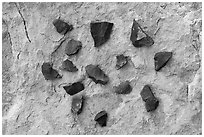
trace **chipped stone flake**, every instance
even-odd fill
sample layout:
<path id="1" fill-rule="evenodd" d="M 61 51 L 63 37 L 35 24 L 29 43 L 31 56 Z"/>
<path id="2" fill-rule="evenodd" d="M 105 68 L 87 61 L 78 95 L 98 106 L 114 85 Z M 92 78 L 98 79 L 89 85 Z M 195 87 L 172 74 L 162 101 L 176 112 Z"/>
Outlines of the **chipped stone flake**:
<path id="1" fill-rule="evenodd" d="M 155 70 L 158 71 L 166 65 L 169 60 L 170 60 L 172 56 L 172 52 L 159 52 L 155 54 L 154 58 Z"/>
<path id="2" fill-rule="evenodd" d="M 54 69 L 53 70 L 51 63 L 49 62 L 44 62 L 41 68 L 42 70 L 43 75 L 46 80 L 53 80 L 58 79 L 63 77 L 58 73 L 58 71 Z"/>
<path id="3" fill-rule="evenodd" d="M 121 82 L 118 86 L 114 87 L 115 91 L 115 93 L 120 94 L 129 94 L 132 90 L 132 88 L 129 81 L 124 81 L 126 82 Z"/>
<path id="4" fill-rule="evenodd" d="M 65 22 L 60 19 L 56 19 L 53 21 L 53 25 L 55 26 L 57 32 L 63 35 L 65 35 L 67 32 L 72 30 L 73 28 L 73 26 L 68 24 L 68 23 Z"/>
<path id="5" fill-rule="evenodd" d="M 67 43 L 67 44 L 65 48 L 65 54 L 67 54 L 69 56 L 77 54 L 82 47 L 82 43 L 79 41 L 72 39 Z"/>
<path id="6" fill-rule="evenodd" d="M 64 61 L 63 62 L 61 68 L 63 70 L 71 72 L 75 72 L 79 70 L 77 68 L 73 63 L 73 62 L 67 59 Z"/>
<path id="7" fill-rule="evenodd" d="M 71 110 L 73 114 L 75 114 L 79 115 L 82 111 L 83 107 L 84 97 L 82 96 L 75 96 L 74 98 L 73 96 L 72 103 Z"/>
<path id="8" fill-rule="evenodd" d="M 107 120 L 108 116 L 106 111 L 102 111 L 100 112 L 95 116 L 94 120 L 102 127 L 106 126 L 107 122 Z"/>
<path id="9" fill-rule="evenodd" d="M 66 92 L 70 95 L 72 96 L 78 93 L 83 90 L 84 90 L 84 86 L 83 83 L 79 82 L 75 82 L 75 83 L 70 84 L 72 85 L 66 86 L 63 87 Z"/>

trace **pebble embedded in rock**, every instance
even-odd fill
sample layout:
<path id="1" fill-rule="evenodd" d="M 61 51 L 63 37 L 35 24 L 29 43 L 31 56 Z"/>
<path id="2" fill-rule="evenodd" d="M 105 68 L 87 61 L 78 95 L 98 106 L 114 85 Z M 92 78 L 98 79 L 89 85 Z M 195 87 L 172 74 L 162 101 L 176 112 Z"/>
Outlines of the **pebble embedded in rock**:
<path id="1" fill-rule="evenodd" d="M 134 20 L 133 19 L 133 24 L 132 26 L 130 40 L 131 40 L 133 45 L 136 47 L 144 47 L 144 46 L 148 47 L 154 44 L 154 42 L 152 38 L 145 33 L 138 23 Z M 137 41 L 138 35 L 139 29 L 140 30 L 147 36 L 142 38 L 138 40 Z"/>
<path id="2" fill-rule="evenodd" d="M 122 54 L 121 55 L 117 55 L 116 57 L 117 61 L 116 64 L 116 68 L 117 70 L 121 68 L 127 64 L 128 62 L 127 57 Z"/>
<path id="3" fill-rule="evenodd" d="M 149 85 L 145 85 L 140 93 L 141 96 L 144 102 L 145 100 L 145 102 L 149 99 L 154 98 L 154 94 L 153 94 Z"/>
<path id="4" fill-rule="evenodd" d="M 46 80 L 53 80 L 58 79 L 63 77 L 58 73 L 58 71 L 52 68 L 52 64 L 49 62 L 44 62 L 41 68 L 42 70 L 43 75 Z"/>
<path id="5" fill-rule="evenodd" d="M 96 84 L 99 83 L 104 85 L 108 83 L 109 79 L 107 75 L 96 65 L 95 65 L 89 64 L 91 65 L 87 65 L 85 68 L 87 74 L 89 78 L 91 78 Z"/>
<path id="6" fill-rule="evenodd" d="M 94 42 L 94 46 L 97 47 L 101 46 L 103 44 L 108 41 L 108 40 L 110 37 L 112 30 L 112 28 L 114 24 L 109 22 L 97 22 L 95 23 L 91 22 L 90 24 L 91 30 L 91 34 L 93 38 Z"/>
<path id="7" fill-rule="evenodd" d="M 145 103 L 145 107 L 147 111 L 148 112 L 153 111 L 158 107 L 159 103 L 159 101 L 155 98 L 150 98 L 152 99 L 148 99 Z"/>
<path id="8" fill-rule="evenodd" d="M 129 81 L 126 81 L 121 83 L 117 86 L 113 88 L 115 88 L 115 93 L 120 94 L 129 94 L 132 90 L 132 88 Z"/>
<path id="9" fill-rule="evenodd" d="M 78 115 L 82 112 L 84 99 L 83 96 L 76 96 L 72 98 L 72 105 L 71 110 L 73 114 L 77 114 Z"/>
<path id="10" fill-rule="evenodd" d="M 76 94 L 83 90 L 84 90 L 84 84 L 80 82 L 76 82 L 68 86 L 63 86 L 64 90 L 70 95 L 71 95 L 71 96 Z"/>
<path id="11" fill-rule="evenodd" d="M 159 52 L 155 54 L 154 58 L 155 70 L 158 71 L 166 65 L 169 60 L 170 60 L 172 56 L 172 52 Z"/>
<path id="12" fill-rule="evenodd" d="M 71 72 L 75 72 L 79 70 L 77 68 L 73 63 L 73 62 L 67 59 L 64 61 L 63 61 L 61 69 L 67 71 Z"/>
<path id="13" fill-rule="evenodd" d="M 102 111 L 100 112 L 95 116 L 94 120 L 102 127 L 106 126 L 107 122 L 107 118 L 108 116 L 106 111 Z"/>
<path id="14" fill-rule="evenodd" d="M 79 41 L 72 39 L 67 43 L 67 44 L 65 48 L 65 53 L 69 56 L 76 54 L 77 54 L 82 47 L 82 43 Z"/>
<path id="15" fill-rule="evenodd" d="M 145 103 L 145 107 L 147 111 L 148 112 L 153 111 L 158 107 L 159 103 L 158 99 L 156 98 L 152 92 L 150 87 L 149 85 L 145 85 L 140 94 L 142 98 L 142 99 Z"/>
<path id="16" fill-rule="evenodd" d="M 65 22 L 59 19 L 55 19 L 53 22 L 53 24 L 55 27 L 58 33 L 63 34 L 61 35 L 65 35 L 67 32 L 72 30 L 73 28 L 73 26 L 68 24 L 68 23 Z"/>

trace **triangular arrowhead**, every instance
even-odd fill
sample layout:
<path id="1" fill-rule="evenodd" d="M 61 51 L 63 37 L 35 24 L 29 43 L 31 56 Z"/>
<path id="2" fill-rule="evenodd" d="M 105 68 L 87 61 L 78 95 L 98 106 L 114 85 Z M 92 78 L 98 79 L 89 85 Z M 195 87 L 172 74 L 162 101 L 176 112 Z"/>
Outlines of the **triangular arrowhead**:
<path id="1" fill-rule="evenodd" d="M 165 66 L 172 56 L 172 52 L 159 52 L 155 54 L 154 58 L 155 66 L 155 70 L 158 71 L 163 67 Z"/>

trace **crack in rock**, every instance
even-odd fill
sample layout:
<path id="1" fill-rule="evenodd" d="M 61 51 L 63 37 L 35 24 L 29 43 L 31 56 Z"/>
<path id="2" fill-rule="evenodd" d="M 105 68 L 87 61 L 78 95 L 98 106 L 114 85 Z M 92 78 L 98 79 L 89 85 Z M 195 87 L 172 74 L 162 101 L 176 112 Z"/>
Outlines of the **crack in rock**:
<path id="1" fill-rule="evenodd" d="M 26 35 L 27 38 L 30 43 L 31 43 L 31 41 L 29 37 L 27 29 L 26 22 L 19 8 L 15 2 L 16 9 L 17 7 L 18 12 L 21 17 L 23 21 L 25 31 Z"/>

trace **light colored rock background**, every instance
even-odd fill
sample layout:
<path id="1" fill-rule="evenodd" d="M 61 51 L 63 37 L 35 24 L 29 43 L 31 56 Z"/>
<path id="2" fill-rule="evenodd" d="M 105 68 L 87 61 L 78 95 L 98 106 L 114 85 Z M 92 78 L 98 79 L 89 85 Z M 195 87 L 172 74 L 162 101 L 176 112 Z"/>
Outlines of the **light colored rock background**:
<path id="1" fill-rule="evenodd" d="M 2 127 L 3 134 L 202 134 L 201 123 L 202 123 L 201 68 L 201 26 L 202 20 L 201 16 L 202 10 L 201 3 L 15 3 L 3 3 L 2 27 L 3 31 L 2 34 L 2 53 L 3 107 Z M 72 97 L 66 94 L 60 83 L 71 83 L 77 81 L 85 76 L 85 66 L 92 63 L 101 65 L 100 66 L 110 78 L 110 83 L 105 86 L 96 84 L 87 77 L 84 82 L 85 86 L 85 90 L 78 94 L 84 94 L 86 98 L 84 111 L 77 118 L 71 114 L 70 106 Z M 60 74 L 63 74 L 63 79 L 54 82 L 46 81 L 41 72 L 41 66 L 44 61 L 53 61 L 54 68 L 58 69 L 62 61 L 68 57 L 80 70 L 76 73 L 63 72 L 59 70 Z M 90 32 L 90 21 L 108 21 L 114 23 L 113 31 L 110 40 L 100 48 L 94 48 L 94 44 Z M 155 44 L 148 48 L 135 48 L 131 43 L 129 38 L 133 19 L 137 20 L 148 34 L 154 39 Z M 151 84 L 156 97 L 160 100 L 160 104 L 156 111 L 151 113 L 147 113 L 143 102 L 140 96 L 140 92 L 145 84 Z M 65 37 L 67 40 L 74 39 L 82 41 L 83 47 L 79 54 L 70 58 L 64 54 L 64 44 L 59 48 L 55 54 L 50 54 L 60 43 Z M 153 55 L 159 51 L 173 51 L 173 57 L 169 63 L 159 72 L 155 73 Z M 56 32 L 51 22 L 59 16 L 73 25 L 74 29 L 64 37 Z M 130 80 L 134 90 L 128 95 L 117 95 L 113 93 L 113 86 L 124 80 Z M 94 119 L 95 114 L 101 110 L 107 110 L 109 114 L 107 127 L 102 128 L 95 124 Z M 131 58 L 129 65 L 119 71 L 115 69 L 116 60 L 115 55 L 122 53 Z M 28 33 L 31 43 L 27 40 L 23 21 L 16 6 L 18 7 L 26 23 Z"/>

